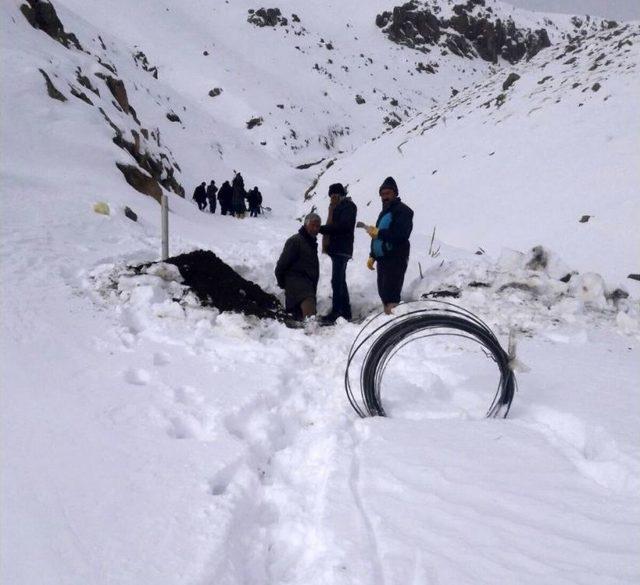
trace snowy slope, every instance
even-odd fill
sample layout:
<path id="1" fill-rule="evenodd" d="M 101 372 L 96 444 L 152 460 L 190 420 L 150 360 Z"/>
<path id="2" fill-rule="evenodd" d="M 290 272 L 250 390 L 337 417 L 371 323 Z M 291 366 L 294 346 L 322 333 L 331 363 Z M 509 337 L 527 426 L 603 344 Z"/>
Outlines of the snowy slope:
<path id="1" fill-rule="evenodd" d="M 631 114 L 637 99 L 637 43 L 610 50 L 623 37 L 586 39 L 573 67 L 553 58 L 577 31 L 567 16 L 548 30 L 558 46 L 519 66 L 442 58 L 436 76 L 414 73 L 424 55 L 390 42 L 375 25 L 375 15 L 393 6 L 375 1 L 348 12 L 344 4 L 281 2 L 283 15 L 298 14 L 307 36 L 247 24 L 248 2 L 64 2 L 55 4 L 67 32 L 74 32 L 87 52 L 69 49 L 27 24 L 16 1 L 2 3 L 2 157 L 1 240 L 2 582 L 21 584 L 461 583 L 636 583 L 640 531 L 639 314 L 638 296 L 611 295 L 618 280 L 638 267 L 615 241 L 607 263 L 601 253 L 604 237 L 620 227 L 625 246 L 634 246 L 636 122 Z M 505 343 L 511 329 L 518 335 L 518 356 L 532 371 L 522 375 L 509 420 L 484 420 L 498 374 L 479 349 L 453 339 L 411 344 L 390 363 L 382 393 L 391 418 L 356 420 L 343 393 L 344 360 L 359 326 L 298 330 L 201 307 L 190 293 L 173 301 L 182 284 L 170 270 L 134 276 L 127 266 L 159 258 L 159 204 L 129 187 L 115 163 L 135 164 L 129 153 L 113 143 L 114 131 L 98 108 L 129 138 L 143 127 L 162 138 L 140 140 L 149 154 L 171 164 L 188 197 L 170 194 L 171 252 L 210 248 L 246 277 L 278 295 L 272 267 L 284 241 L 299 225 L 295 218 L 314 204 L 324 212 L 326 187 L 332 179 L 349 183 L 362 220 L 375 219 L 377 184 L 391 172 L 417 213 L 406 299 L 437 291 L 456 292 L 456 302 L 482 315 Z M 269 217 L 245 221 L 199 213 L 188 196 L 202 178 L 229 178 L 234 168 L 261 187 L 274 211 Z M 566 193 L 562 203 L 544 200 L 516 219 L 490 188 L 508 166 L 516 208 L 532 195 L 531 172 L 544 188 L 544 169 Z M 373 275 L 366 270 L 367 237 L 359 230 L 349 275 L 354 311 L 363 316 L 378 307 Z M 118 106 L 99 73 L 112 74 L 98 59 L 116 69 L 140 123 Z M 382 91 L 415 117 L 377 140 L 389 110 Z M 295 165 L 341 154 L 348 149 L 321 177 L 309 201 L 302 195 L 328 161 L 301 171 Z M 501 107 L 477 107 L 502 92 L 501 84 L 512 69 L 521 75 Z M 330 307 L 330 263 L 322 257 L 319 299 L 322 311 Z M 536 266 L 526 249 L 536 243 L 552 248 L 546 267 Z M 133 59 L 136 44 L 158 68 L 158 80 Z M 352 128 L 328 149 L 321 143 L 333 124 Z M 68 101 L 48 98 L 41 67 Z M 603 161 L 599 167 L 567 152 L 569 145 Z M 333 58 L 334 82 L 312 67 Z M 99 97 L 78 82 L 77 67 L 99 90 Z M 436 223 L 439 254 L 428 255 L 429 239 Z M 602 184 L 615 185 L 616 199 L 601 200 Z M 613 62 L 588 69 L 605 48 Z M 93 213 L 97 200 L 109 203 L 110 216 Z M 85 92 L 93 106 L 71 95 L 70 85 Z M 521 12 L 526 23 L 544 22 L 545 16 Z M 261 114 L 265 123 L 248 131 L 246 121 Z M 482 197 L 470 208 L 470 181 Z M 139 214 L 135 224 L 123 215 L 125 205 Z M 291 124 L 300 138 L 281 141 Z M 573 268 L 581 270 L 567 282 L 558 280 Z M 576 223 L 582 213 L 594 215 L 586 224 Z M 207 96 L 212 87 L 224 88 L 218 97 Z M 549 131 L 562 122 L 572 131 Z M 344 61 L 351 75 L 338 75 Z M 479 245 L 492 254 L 474 255 Z"/>
<path id="2" fill-rule="evenodd" d="M 396 176 L 404 198 L 416 211 L 416 222 L 421 232 L 428 233 L 437 226 L 437 237 L 449 244 L 472 250 L 482 249 L 497 254 L 503 246 L 524 250 L 540 244 L 556 250 L 574 270 L 600 272 L 616 287 L 640 264 L 640 239 L 636 226 L 640 224 L 638 137 L 640 124 L 634 104 L 640 99 L 638 39 L 640 28 L 634 24 L 589 35 L 579 42 L 562 43 L 522 65 L 501 69 L 482 82 L 468 86 L 444 106 L 436 106 L 360 149 L 354 155 L 343 157 L 321 178 L 316 191 L 323 195 L 328 185 L 338 180 L 351 184 L 351 192 L 359 206 L 373 205 L 368 221 L 373 221 L 377 212 L 377 188 L 387 174 Z M 511 72 L 521 77 L 507 89 L 502 86 Z M 590 216 L 586 223 L 579 223 L 584 215 Z"/>

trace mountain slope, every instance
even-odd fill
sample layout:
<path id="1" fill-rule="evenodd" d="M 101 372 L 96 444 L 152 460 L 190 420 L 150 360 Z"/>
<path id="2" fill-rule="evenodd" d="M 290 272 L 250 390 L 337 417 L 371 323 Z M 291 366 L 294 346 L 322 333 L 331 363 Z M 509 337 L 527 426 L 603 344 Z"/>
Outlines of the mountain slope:
<path id="1" fill-rule="evenodd" d="M 375 218 L 377 188 L 386 175 L 395 175 L 404 198 L 415 210 L 419 232 L 428 233 L 437 226 L 437 237 L 450 244 L 471 250 L 481 248 L 496 254 L 503 245 L 522 250 L 541 244 L 556 250 L 575 270 L 600 272 L 617 285 L 640 265 L 640 240 L 634 227 L 640 219 L 637 186 L 640 182 L 637 141 L 640 125 L 633 105 L 639 99 L 638 46 L 639 26 L 630 24 L 569 40 L 534 57 L 530 62 L 499 70 L 485 80 L 463 90 L 444 105 L 436 106 L 338 161 L 322 178 L 316 191 L 322 195 L 330 183 L 340 180 L 351 185 L 351 193 L 361 207 L 371 204 L 370 221 Z M 505 90 L 505 83 L 512 73 L 519 77 Z"/>
<path id="2" fill-rule="evenodd" d="M 638 583 L 640 433 L 638 400 L 640 309 L 636 295 L 613 287 L 627 259 L 611 261 L 612 280 L 605 284 L 597 274 L 569 274 L 581 259 L 550 230 L 505 213 L 503 201 L 480 184 L 473 222 L 444 221 L 450 209 L 463 216 L 471 200 L 450 200 L 475 177 L 494 185 L 511 159 L 513 188 L 531 194 L 530 171 L 514 154 L 523 151 L 532 167 L 560 171 L 544 150 L 595 181 L 599 175 L 560 148 L 575 142 L 536 124 L 571 122 L 578 137 L 595 136 L 608 182 L 616 178 L 612 145 L 626 162 L 635 124 L 628 116 L 635 103 L 635 39 L 588 69 L 612 40 L 596 38 L 604 23 L 561 17 L 553 27 L 545 17 L 487 1 L 485 6 L 530 28 L 547 27 L 552 46 L 521 66 L 456 56 L 428 43 L 429 54 L 394 43 L 374 21 L 393 5 L 382 2 L 280 4 L 281 16 L 301 23 L 262 28 L 246 21 L 258 5 L 187 0 L 97 3 L 66 0 L 54 3 L 65 30 L 50 21 L 53 38 L 28 23 L 18 1 L 1 4 L 2 124 L 0 415 L 2 439 L 0 581 L 23 584 L 334 584 L 480 583 L 567 584 Z M 518 390 L 508 420 L 485 420 L 499 372 L 477 346 L 457 337 L 421 339 L 397 352 L 387 370 L 380 395 L 390 418 L 357 420 L 344 394 L 345 359 L 361 325 L 340 321 L 335 327 L 295 329 L 202 305 L 170 265 L 134 270 L 160 257 L 159 204 L 129 185 L 116 162 L 148 175 L 140 188 L 170 196 L 170 253 L 211 249 L 242 275 L 282 298 L 272 270 L 285 240 L 300 227 L 297 218 L 314 204 L 324 212 L 328 180 L 349 182 L 361 219 L 372 221 L 378 211 L 377 185 L 391 171 L 417 212 L 405 300 L 445 297 L 481 316 L 506 348 L 510 335 L 517 339 L 517 358 L 531 369 L 518 375 Z M 200 212 L 189 198 L 194 185 L 204 178 L 229 179 L 235 168 L 260 186 L 273 213 L 243 220 Z M 348 277 L 354 314 L 364 317 L 379 310 L 374 274 L 364 267 L 370 239 L 359 229 Z M 603 210 L 582 210 L 582 195 L 562 180 L 567 196 L 553 208 L 573 225 L 576 213 L 595 215 L 577 228 L 599 229 Z M 527 246 L 530 235 L 566 257 L 544 250 L 475 255 L 476 246 Z M 571 54 L 554 61 L 583 29 L 586 37 L 571 75 L 584 85 L 567 91 Z M 321 256 L 320 312 L 330 310 L 330 260 Z M 443 203 L 418 200 L 420 180 L 432 190 L 442 179 Z M 583 248 L 593 270 L 603 239 L 580 239 Z M 413 119 L 376 139 L 394 110 L 404 119 Z M 595 121 L 612 120 L 612 139 L 606 143 Z M 453 3 L 427 3 L 443 16 L 453 13 Z M 507 91 L 501 85 L 512 68 L 522 75 Z M 109 204 L 109 215 L 93 212 L 98 201 Z M 436 74 L 415 70 L 437 60 Z M 621 178 L 621 193 L 630 186 L 634 172 Z M 526 129 L 542 149 L 524 143 Z M 254 116 L 265 118 L 250 130 L 245 123 Z M 437 238 L 429 254 L 432 229 L 437 222 Z M 350 125 L 344 136 L 330 130 Z"/>

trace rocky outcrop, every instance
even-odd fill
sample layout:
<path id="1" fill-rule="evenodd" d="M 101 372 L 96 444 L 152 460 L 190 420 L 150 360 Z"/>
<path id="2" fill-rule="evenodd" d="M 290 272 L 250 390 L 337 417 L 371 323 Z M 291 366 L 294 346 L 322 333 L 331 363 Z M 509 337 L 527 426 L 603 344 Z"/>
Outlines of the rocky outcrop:
<path id="1" fill-rule="evenodd" d="M 263 117 L 254 117 L 247 121 L 246 126 L 249 130 L 254 128 L 254 127 L 262 125 L 263 121 Z"/>
<path id="2" fill-rule="evenodd" d="M 49 76 L 43 69 L 39 69 L 40 73 L 42 74 L 45 79 L 48 96 L 52 98 L 62 102 L 66 102 L 67 98 L 55 87 Z"/>
<path id="3" fill-rule="evenodd" d="M 80 67 L 76 68 L 76 79 L 80 85 L 93 92 L 96 96 L 100 97 L 100 93 L 98 89 L 91 83 L 90 79 L 82 74 Z"/>
<path id="4" fill-rule="evenodd" d="M 171 122 L 174 122 L 181 123 L 181 120 L 179 116 L 172 111 L 171 111 L 166 114 L 166 118 Z"/>
<path id="5" fill-rule="evenodd" d="M 149 73 L 156 79 L 158 79 L 158 68 L 155 66 L 151 66 L 145 53 L 141 50 L 137 50 L 133 55 L 133 58 L 137 66 L 141 67 L 145 71 Z"/>
<path id="6" fill-rule="evenodd" d="M 111 76 L 102 76 L 109 90 L 122 110 L 126 114 L 130 114 L 131 110 L 127 94 L 126 88 L 122 80 Z"/>
<path id="7" fill-rule="evenodd" d="M 550 46 L 550 40 L 545 29 L 534 30 L 517 27 L 514 21 L 510 18 L 504 21 L 496 17 L 490 9 L 485 9 L 485 0 L 470 0 L 465 4 L 461 4 L 453 6 L 453 15 L 447 19 L 436 16 L 429 7 L 420 5 L 414 0 L 403 5 L 395 7 L 392 12 L 386 11 L 376 17 L 376 25 L 394 42 L 428 53 L 434 47 L 438 46 L 460 57 L 472 58 L 476 56 L 495 64 L 500 56 L 512 64 L 524 58 L 530 59 L 542 49 Z"/>
<path id="8" fill-rule="evenodd" d="M 83 101 L 89 105 L 92 106 L 94 105 L 90 98 L 83 92 L 75 87 L 70 85 L 70 93 L 75 97 Z"/>
<path id="9" fill-rule="evenodd" d="M 129 131 L 132 139 L 112 121 L 103 109 L 98 108 L 105 120 L 115 132 L 113 141 L 117 146 L 126 151 L 134 158 L 140 168 L 151 176 L 155 182 L 182 197 L 186 196 L 184 189 L 175 177 L 175 170 L 180 170 L 178 164 L 170 159 L 166 152 L 153 153 L 145 144 L 149 136 L 155 140 L 157 148 L 161 148 L 159 130 L 152 130 L 150 134 L 147 129 L 140 129 L 140 133 L 134 130 Z M 127 179 L 130 184 L 140 191 L 136 185 Z M 146 184 L 138 180 L 136 184 Z"/>
<path id="10" fill-rule="evenodd" d="M 257 10 L 250 9 L 247 21 L 259 27 L 265 27 L 286 26 L 288 23 L 288 19 L 283 16 L 279 8 L 261 8 Z"/>
<path id="11" fill-rule="evenodd" d="M 503 91 L 505 91 L 510 87 L 518 80 L 520 79 L 520 75 L 517 74 L 513 72 L 509 74 L 507 78 L 503 83 L 502 87 Z"/>
<path id="12" fill-rule="evenodd" d="M 129 99 L 124 81 L 118 77 L 116 66 L 107 62 L 105 58 L 84 50 L 86 54 L 92 56 L 102 69 L 94 73 L 90 78 L 85 75 L 80 67 L 75 68 L 75 82 L 71 80 L 66 81 L 72 96 L 92 107 L 97 99 L 95 106 L 114 132 L 113 141 L 118 147 L 126 151 L 134 160 L 133 164 L 117 163 L 127 182 L 137 190 L 160 200 L 163 187 L 184 198 L 184 189 L 175 177 L 176 171 L 180 172 L 180 168 L 169 148 L 161 143 L 159 128 L 150 131 L 143 127 Z M 75 36 L 66 32 L 52 4 L 44 0 L 29 0 L 19 8 L 31 26 L 41 30 L 68 48 L 83 50 Z M 126 116 L 131 116 L 136 126 L 123 117 L 116 124 L 105 111 L 107 94 L 102 99 L 100 90 L 94 85 L 95 81 L 94 76 L 103 80 L 113 98 L 111 105 Z M 69 101 L 67 97 L 55 86 L 49 74 L 45 70 L 39 69 L 45 80 L 48 94 L 51 98 L 63 102 Z M 138 50 L 133 56 L 137 65 L 157 78 L 157 68 L 151 67 L 144 53 Z M 166 117 L 171 121 L 180 122 L 180 118 L 172 110 Z M 106 51 L 106 46 L 102 38 L 98 36 L 102 49 Z M 90 94 L 83 92 L 80 87 L 89 90 Z M 98 105 L 101 101 L 104 107 Z"/>
<path id="13" fill-rule="evenodd" d="M 141 193 L 152 197 L 161 203 L 162 189 L 156 180 L 143 172 L 136 166 L 116 162 L 116 166 L 123 174 L 128 184 Z"/>
<path id="14" fill-rule="evenodd" d="M 62 44 L 69 49 L 72 46 L 79 50 L 83 50 L 75 34 L 66 32 L 63 25 L 60 20 L 53 5 L 49 2 L 44 0 L 27 0 L 27 4 L 21 4 L 20 10 L 30 24 L 35 28 L 41 30 L 49 36 Z"/>

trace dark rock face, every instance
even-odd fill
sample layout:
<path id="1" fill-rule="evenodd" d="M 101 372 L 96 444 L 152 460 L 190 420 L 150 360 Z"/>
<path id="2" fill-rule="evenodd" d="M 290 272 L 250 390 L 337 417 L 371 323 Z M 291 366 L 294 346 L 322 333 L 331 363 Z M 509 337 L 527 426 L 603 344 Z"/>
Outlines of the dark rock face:
<path id="1" fill-rule="evenodd" d="M 48 95 L 52 98 L 62 102 L 66 102 L 67 98 L 56 88 L 48 75 L 44 70 L 38 69 L 45 79 L 47 90 Z"/>
<path id="2" fill-rule="evenodd" d="M 113 141 L 116 145 L 129 153 L 136 161 L 141 169 L 150 175 L 157 183 L 183 197 L 185 196 L 184 188 L 180 184 L 175 177 L 175 170 L 180 171 L 179 165 L 164 152 L 153 156 L 145 147 L 141 134 L 145 141 L 149 139 L 149 133 L 145 128 L 140 128 L 140 133 L 134 130 L 130 131 L 133 140 L 127 138 L 124 133 L 109 117 L 102 107 L 98 109 L 115 133 Z M 95 73 L 99 78 L 103 79 L 116 101 L 117 106 L 126 114 L 130 114 L 139 126 L 140 124 L 134 109 L 130 104 L 127 95 L 126 88 L 122 80 L 102 73 Z M 159 148 L 161 146 L 159 129 L 150 133 Z M 98 92 L 88 84 L 94 92 Z M 78 71 L 78 80 L 81 75 Z M 131 185 L 137 188 L 131 181 Z M 148 195 L 147 191 L 141 191 Z"/>
<path id="3" fill-rule="evenodd" d="M 209 91 L 208 95 L 211 97 L 215 97 L 219 96 L 222 92 L 223 91 L 222 88 L 216 87 Z"/>
<path id="4" fill-rule="evenodd" d="M 181 120 L 177 114 L 174 114 L 176 113 L 172 111 L 168 113 L 167 112 L 166 116 L 168 120 L 172 122 L 176 122 L 181 123 Z"/>
<path id="5" fill-rule="evenodd" d="M 98 109 L 115 133 L 113 140 L 114 144 L 126 151 L 135 159 L 139 166 L 140 175 L 145 176 L 140 169 L 146 171 L 155 182 L 183 197 L 185 196 L 184 189 L 175 177 L 175 170 L 181 170 L 175 161 L 171 162 L 166 153 L 162 152 L 156 158 L 143 148 L 140 134 L 132 130 L 133 141 L 127 140 L 123 132 L 107 115 L 103 108 Z M 147 192 L 151 189 L 138 180 L 135 184 L 127 179 L 130 184 L 139 191 L 156 197 L 159 193 L 154 188 L 151 193 Z M 150 132 L 156 143 L 160 147 L 159 130 Z M 136 185 L 143 185 L 145 190 L 138 189 Z"/>
<path id="6" fill-rule="evenodd" d="M 503 91 L 505 91 L 517 81 L 520 77 L 518 74 L 514 73 L 510 73 L 505 81 L 502 86 Z"/>
<path id="7" fill-rule="evenodd" d="M 428 63 L 426 64 L 421 62 L 417 64 L 416 69 L 419 72 L 423 72 L 431 74 L 435 74 L 438 67 L 438 63 Z"/>
<path id="8" fill-rule="evenodd" d="M 100 97 L 100 93 L 98 89 L 91 83 L 90 79 L 82 74 L 80 67 L 76 68 L 76 78 L 79 84 L 91 91 L 97 96 Z"/>
<path id="9" fill-rule="evenodd" d="M 139 50 L 133 54 L 133 58 L 137 65 L 141 67 L 145 71 L 151 73 L 154 78 L 158 80 L 158 68 L 155 66 L 151 66 L 149 62 L 147 57 L 143 51 Z"/>
<path id="10" fill-rule="evenodd" d="M 254 117 L 249 120 L 246 124 L 247 129 L 253 129 L 254 127 L 262 125 L 263 121 L 263 117 Z"/>
<path id="11" fill-rule="evenodd" d="M 376 16 L 376 25 L 394 42 L 425 52 L 430 52 L 431 47 L 439 46 L 447 49 L 457 56 L 471 58 L 478 56 L 483 59 L 495 63 L 501 57 L 513 63 L 525 58 L 529 59 L 543 49 L 551 45 L 545 28 L 534 31 L 528 29 L 519 29 L 511 18 L 505 22 L 495 17 L 489 9 L 484 9 L 485 0 L 470 0 L 465 4 L 460 4 L 453 7 L 454 15 L 448 19 L 437 17 L 428 7 L 420 5 L 414 0 L 403 5 L 394 7 L 393 12 L 386 11 Z"/>
<path id="12" fill-rule="evenodd" d="M 113 142 L 132 156 L 138 166 L 116 163 L 128 183 L 141 192 L 160 200 L 162 190 L 160 185 L 184 198 L 185 192 L 175 176 L 176 171 L 180 172 L 180 168 L 169 148 L 161 143 L 159 129 L 149 131 L 142 127 L 135 110 L 129 101 L 124 81 L 118 78 L 116 67 L 96 55 L 92 56 L 105 70 L 93 74 L 103 80 L 114 99 L 113 105 L 127 115 L 131 116 L 138 126 L 138 130 L 122 130 L 111 120 L 102 107 L 97 106 L 99 111 L 114 132 Z M 83 50 L 74 34 L 66 32 L 51 2 L 44 0 L 28 0 L 19 9 L 33 27 L 42 31 L 68 48 Z M 91 92 L 99 99 L 101 95 L 99 90 L 78 66 L 74 74 L 78 84 Z M 46 72 L 40 69 L 46 83 L 48 96 L 64 103 L 68 98 L 60 92 Z M 157 78 L 157 68 L 151 67 L 144 53 L 139 51 L 133 55 L 136 64 Z M 94 107 L 94 101 L 74 83 L 69 83 L 70 94 L 89 105 Z M 151 139 L 155 142 L 152 155 L 150 146 L 147 142 Z M 106 51 L 106 46 L 98 35 L 102 48 Z M 178 122 L 179 117 L 171 113 Z M 89 51 L 83 52 L 91 56 Z"/>
<path id="13" fill-rule="evenodd" d="M 45 0 L 27 0 L 28 4 L 22 4 L 20 9 L 22 13 L 28 21 L 34 28 L 39 29 L 55 40 L 59 42 L 69 49 L 72 46 L 79 50 L 83 50 L 75 34 L 65 32 L 64 28 L 52 4 Z"/>
<path id="14" fill-rule="evenodd" d="M 89 105 L 93 106 L 94 105 L 90 98 L 83 92 L 72 86 L 70 86 L 70 93 L 75 97 L 83 101 Z"/>
<path id="15" fill-rule="evenodd" d="M 116 163 L 117 168 L 122 172 L 128 184 L 141 193 L 152 197 L 160 203 L 162 195 L 162 189 L 156 180 L 142 172 L 137 166 L 124 164 L 120 163 Z"/>
<path id="16" fill-rule="evenodd" d="M 130 114 L 130 106 L 125 86 L 123 81 L 117 78 L 110 76 L 105 76 L 105 81 L 108 88 L 119 105 L 126 114 Z"/>
<path id="17" fill-rule="evenodd" d="M 288 18 L 283 17 L 279 8 L 261 8 L 257 10 L 249 10 L 249 14 L 247 21 L 259 27 L 263 27 L 267 26 L 271 27 L 280 26 L 286 26 L 288 23 Z"/>
<path id="18" fill-rule="evenodd" d="M 267 293 L 256 284 L 243 278 L 211 251 L 199 250 L 170 258 L 166 262 L 174 265 L 178 268 L 186 286 L 190 287 L 203 305 L 217 308 L 221 311 L 228 311 L 241 313 L 258 317 L 286 321 L 290 320 L 276 297 Z"/>
<path id="19" fill-rule="evenodd" d="M 137 222 L 138 217 L 136 213 L 127 206 L 124 209 L 124 215 L 129 219 L 135 222 Z"/>

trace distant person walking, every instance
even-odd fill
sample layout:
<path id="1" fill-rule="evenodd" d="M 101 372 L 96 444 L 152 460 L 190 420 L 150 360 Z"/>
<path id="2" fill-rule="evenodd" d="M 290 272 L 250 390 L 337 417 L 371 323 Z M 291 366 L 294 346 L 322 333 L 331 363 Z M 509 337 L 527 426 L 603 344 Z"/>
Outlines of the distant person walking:
<path id="1" fill-rule="evenodd" d="M 410 244 L 409 239 L 413 225 L 413 211 L 399 199 L 397 185 L 393 177 L 387 177 L 379 188 L 379 193 L 382 203 L 382 210 L 379 215 L 375 226 L 367 226 L 366 230 L 372 239 L 370 253 L 367 265 L 370 270 L 374 270 L 377 262 L 377 288 L 386 314 L 390 314 L 399 303 L 410 252 Z"/>
<path id="2" fill-rule="evenodd" d="M 206 184 L 204 181 L 194 189 L 193 199 L 197 204 L 199 209 L 202 210 L 206 208 L 206 192 L 205 188 Z"/>
<path id="3" fill-rule="evenodd" d="M 263 196 L 262 195 L 259 189 L 256 186 L 256 200 L 257 214 L 260 215 L 262 211 Z"/>
<path id="4" fill-rule="evenodd" d="M 330 256 L 332 263 L 332 310 L 321 319 L 325 323 L 333 323 L 340 317 L 351 321 L 352 315 L 346 277 L 346 267 L 353 254 L 354 232 L 356 222 L 357 208 L 354 202 L 348 197 L 344 186 L 340 183 L 336 183 L 329 186 L 330 203 L 327 223 L 320 228 L 320 232 L 323 236 L 323 252 Z"/>
<path id="5" fill-rule="evenodd" d="M 224 181 L 218 192 L 218 202 L 220 203 L 221 215 L 232 214 L 232 205 L 233 189 L 228 181 Z"/>
<path id="6" fill-rule="evenodd" d="M 278 286 L 285 290 L 285 307 L 296 319 L 301 320 L 316 314 L 316 295 L 319 276 L 319 264 L 317 246 L 317 236 L 320 230 L 321 220 L 320 216 L 314 213 L 309 213 L 304 220 L 304 224 L 297 233 L 290 237 L 286 242 L 275 269 L 275 274 Z"/>
<path id="7" fill-rule="evenodd" d="M 215 184 L 215 180 L 214 182 L 213 179 L 207 187 L 206 192 L 206 198 L 208 201 L 211 214 L 215 214 L 216 208 L 216 194 L 218 190 Z"/>
<path id="8" fill-rule="evenodd" d="M 244 186 L 244 181 L 240 173 L 237 173 L 233 180 L 232 186 L 233 190 L 232 201 L 233 213 L 236 218 L 244 218 L 247 210 L 245 204 L 246 192 Z"/>
<path id="9" fill-rule="evenodd" d="M 258 203 L 259 192 L 257 187 L 255 187 L 249 191 L 247 195 L 247 199 L 249 206 L 250 217 L 257 217 L 259 213 L 259 201 Z"/>

